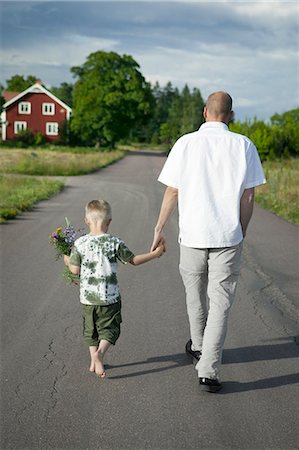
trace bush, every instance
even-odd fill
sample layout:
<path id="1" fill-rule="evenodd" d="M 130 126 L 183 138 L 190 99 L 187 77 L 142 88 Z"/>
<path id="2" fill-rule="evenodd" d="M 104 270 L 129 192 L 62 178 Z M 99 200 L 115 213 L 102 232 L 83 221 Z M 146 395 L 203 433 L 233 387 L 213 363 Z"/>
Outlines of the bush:
<path id="1" fill-rule="evenodd" d="M 42 134 L 39 132 L 38 132 L 35 134 L 34 145 L 39 146 L 46 144 L 46 137 Z"/>
<path id="2" fill-rule="evenodd" d="M 27 147 L 28 146 L 35 144 L 35 135 L 31 129 L 29 128 L 27 128 L 27 129 L 20 131 L 17 135 L 14 140 L 14 142 L 22 144 L 22 145 Z"/>
<path id="3" fill-rule="evenodd" d="M 297 157 L 299 153 L 299 129 L 298 125 L 299 115 L 299 108 L 292 110 L 284 113 L 280 115 L 276 114 L 271 117 L 270 122 L 267 124 L 262 121 L 259 121 L 255 118 L 252 122 L 247 120 L 243 123 L 237 122 L 230 124 L 231 131 L 246 135 L 253 141 L 257 148 L 260 156 L 262 160 L 273 160 L 279 158 Z"/>

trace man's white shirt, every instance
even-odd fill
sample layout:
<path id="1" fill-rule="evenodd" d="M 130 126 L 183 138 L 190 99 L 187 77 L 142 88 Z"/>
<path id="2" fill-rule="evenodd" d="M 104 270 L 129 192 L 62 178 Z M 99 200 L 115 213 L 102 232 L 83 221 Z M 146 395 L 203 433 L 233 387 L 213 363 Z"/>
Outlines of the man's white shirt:
<path id="1" fill-rule="evenodd" d="M 178 189 L 179 227 L 179 243 L 185 246 L 196 248 L 213 248 L 230 247 L 236 245 L 242 241 L 243 237 L 240 219 L 240 199 L 245 189 L 257 186 L 266 182 L 261 163 L 257 150 L 253 143 L 245 136 L 229 131 L 227 125 L 221 122 L 206 122 L 195 132 L 187 134 L 178 139 L 171 151 L 159 176 L 158 181 L 168 186 Z"/>

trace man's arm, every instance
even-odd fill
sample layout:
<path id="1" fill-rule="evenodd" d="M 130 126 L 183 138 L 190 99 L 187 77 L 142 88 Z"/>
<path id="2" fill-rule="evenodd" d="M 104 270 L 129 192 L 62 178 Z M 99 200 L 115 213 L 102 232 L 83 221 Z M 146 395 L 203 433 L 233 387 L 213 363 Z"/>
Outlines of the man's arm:
<path id="1" fill-rule="evenodd" d="M 151 248 L 151 252 L 157 248 L 159 242 L 164 239 L 162 231 L 168 220 L 175 209 L 177 205 L 178 199 L 178 189 L 171 187 L 167 187 L 165 191 L 160 211 L 159 217 L 157 223 L 155 227 L 154 236 L 153 242 Z"/>
<path id="2" fill-rule="evenodd" d="M 243 233 L 243 237 L 245 238 L 248 225 L 252 216 L 254 204 L 254 188 L 248 188 L 250 189 L 245 189 L 242 195 L 240 202 L 240 220 L 242 228 Z"/>

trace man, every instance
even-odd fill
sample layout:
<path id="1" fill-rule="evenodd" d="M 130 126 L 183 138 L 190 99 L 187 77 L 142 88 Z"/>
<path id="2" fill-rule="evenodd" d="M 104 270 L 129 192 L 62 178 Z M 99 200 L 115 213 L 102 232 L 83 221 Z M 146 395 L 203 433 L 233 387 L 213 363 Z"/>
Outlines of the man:
<path id="1" fill-rule="evenodd" d="M 222 386 L 219 379 L 222 351 L 227 329 L 228 314 L 234 299 L 240 268 L 242 244 L 253 211 L 255 187 L 266 182 L 256 147 L 247 137 L 229 131 L 228 126 L 233 116 L 231 96 L 224 92 L 215 92 L 209 96 L 203 114 L 206 122 L 195 132 L 184 135 L 174 145 L 163 168 L 158 180 L 167 186 L 155 230 L 152 248 L 153 250 L 163 238 L 163 229 L 178 203 L 179 215 L 180 271 L 185 288 L 191 339 L 186 345 L 186 352 L 196 360 L 200 389 L 210 392 L 218 392 Z"/>

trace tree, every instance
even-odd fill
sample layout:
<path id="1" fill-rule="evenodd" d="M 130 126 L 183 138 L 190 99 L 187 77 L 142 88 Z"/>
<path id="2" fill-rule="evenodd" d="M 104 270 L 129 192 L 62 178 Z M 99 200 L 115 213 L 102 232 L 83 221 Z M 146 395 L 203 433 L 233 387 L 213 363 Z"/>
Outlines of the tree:
<path id="1" fill-rule="evenodd" d="M 0 82 L 0 112 L 2 111 L 2 107 L 5 102 L 5 100 L 3 96 L 4 87 Z"/>
<path id="2" fill-rule="evenodd" d="M 6 89 L 7 91 L 16 92 L 21 92 L 28 88 L 39 80 L 38 78 L 32 75 L 28 75 L 26 79 L 23 75 L 15 75 L 10 78 L 10 79 L 6 80 L 7 85 Z"/>
<path id="3" fill-rule="evenodd" d="M 131 139 L 143 142 L 150 142 L 157 145 L 161 140 L 161 136 L 160 129 L 161 125 L 167 121 L 169 115 L 169 111 L 174 100 L 179 96 L 179 92 L 177 88 L 173 88 L 171 82 L 168 82 L 165 87 L 161 87 L 157 81 L 152 88 L 153 103 L 152 106 L 152 113 L 150 119 L 141 127 L 137 126 L 133 128 L 131 135 Z M 166 131 L 162 135 L 169 134 Z M 168 126 L 164 128 L 168 130 Z M 161 142 L 164 142 L 163 138 Z"/>
<path id="4" fill-rule="evenodd" d="M 280 115 L 276 113 L 272 116 L 270 120 L 272 125 L 275 125 L 283 127 L 283 126 L 291 124 L 291 125 L 295 125 L 299 123 L 299 108 L 295 108 L 297 109 L 290 110 Z"/>
<path id="5" fill-rule="evenodd" d="M 299 108 L 297 108 L 286 112 L 280 115 L 278 114 L 273 115 L 270 120 L 273 133 L 273 137 L 275 144 L 277 156 L 298 156 L 299 152 L 299 129 L 298 125 L 299 121 Z"/>
<path id="6" fill-rule="evenodd" d="M 79 79 L 74 86 L 73 98 L 74 102 L 71 129 L 88 145 L 96 144 L 100 146 L 107 145 L 111 147 L 119 140 L 128 136 L 135 124 L 143 121 L 150 116 L 151 111 L 152 97 L 150 86 L 145 80 L 140 71 L 138 63 L 129 55 L 120 55 L 114 52 L 108 52 L 99 51 L 89 55 L 85 63 L 81 66 L 70 68 L 73 75 Z"/>
<path id="7" fill-rule="evenodd" d="M 165 122 L 160 125 L 160 141 L 164 143 L 172 144 L 178 137 L 186 133 L 194 131 L 199 128 L 203 120 L 202 114 L 204 103 L 199 89 L 195 88 L 191 93 L 188 85 L 185 85 L 181 93 L 177 92 L 175 96 L 173 96 L 168 112 L 168 116 Z"/>
<path id="8" fill-rule="evenodd" d="M 179 91 L 177 88 L 173 88 L 171 82 L 168 82 L 164 88 L 161 88 L 157 82 L 153 90 L 156 100 L 156 118 L 159 125 L 166 122 L 168 118 L 170 109 L 174 101 L 179 98 Z"/>
<path id="9" fill-rule="evenodd" d="M 298 126 L 299 114 L 299 108 L 285 112 L 282 114 L 274 114 L 271 118 L 269 123 L 265 123 L 261 120 L 254 119 L 252 122 L 247 120 L 243 123 L 238 121 L 230 125 L 231 131 L 246 135 L 253 141 L 257 148 L 262 160 L 270 159 L 285 158 L 292 156 L 298 156 L 299 152 L 299 130 Z"/>
<path id="10" fill-rule="evenodd" d="M 64 82 L 62 83 L 61 83 L 59 87 L 53 87 L 50 89 L 52 93 L 69 106 L 72 107 L 73 105 L 73 84 Z"/>

